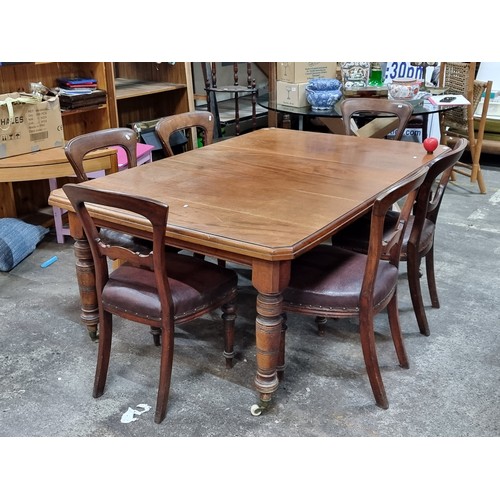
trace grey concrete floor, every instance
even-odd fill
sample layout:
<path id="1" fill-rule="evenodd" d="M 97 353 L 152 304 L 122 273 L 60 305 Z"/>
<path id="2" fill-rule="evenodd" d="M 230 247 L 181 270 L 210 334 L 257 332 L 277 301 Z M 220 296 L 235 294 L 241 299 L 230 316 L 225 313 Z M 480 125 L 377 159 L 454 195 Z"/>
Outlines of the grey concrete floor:
<path id="1" fill-rule="evenodd" d="M 72 241 L 59 245 L 51 233 L 33 253 L 9 273 L 0 273 L 0 437 L 262 437 L 315 438 L 394 437 L 463 438 L 455 440 L 427 440 L 421 465 L 429 473 L 429 464 L 442 469 L 441 453 L 450 452 L 445 461 L 451 463 L 465 452 L 464 464 L 477 463 L 489 448 L 497 445 L 500 432 L 500 341 L 499 337 L 500 171 L 498 164 L 483 169 L 489 193 L 482 195 L 464 176 L 449 184 L 441 209 L 436 238 L 436 267 L 441 309 L 426 308 L 432 335 L 425 337 L 419 334 L 409 298 L 404 262 L 401 267 L 399 294 L 402 328 L 411 365 L 409 371 L 398 367 L 385 313 L 377 317 L 376 326 L 379 360 L 390 403 L 386 411 L 375 406 L 364 368 L 355 320 L 329 321 L 327 336 L 317 337 L 314 319 L 289 315 L 286 377 L 275 394 L 270 409 L 258 418 L 251 415 L 250 406 L 258 401 L 253 382 L 256 367 L 254 338 L 255 298 L 248 269 L 236 267 L 240 277 L 239 314 L 236 325 L 236 358 L 233 370 L 225 370 L 219 314 L 210 315 L 177 329 L 172 385 L 166 420 L 158 426 L 153 420 L 157 383 L 159 353 L 145 327 L 117 319 L 110 367 L 105 393 L 100 399 L 91 398 L 97 345 L 91 341 L 79 319 L 79 297 L 75 279 Z M 221 445 L 222 460 L 236 456 L 241 445 L 251 461 L 264 448 L 270 464 L 263 459 L 259 469 L 266 477 L 275 460 L 279 463 L 296 453 L 297 440 L 209 441 L 212 452 Z M 306 446 L 311 440 L 299 440 L 327 481 L 330 473 L 325 467 L 339 459 L 338 452 L 331 456 L 332 448 L 346 455 L 358 448 L 359 440 L 313 440 L 328 453 L 324 457 Z M 366 460 L 373 453 L 396 466 L 400 459 L 410 464 L 412 445 L 419 449 L 420 440 L 397 440 L 396 448 L 389 447 L 388 457 L 379 454 L 381 450 L 357 453 L 351 460 Z M 152 408 L 124 423 L 123 416 L 142 409 L 138 405 Z M 58 261 L 44 270 L 40 263 L 56 254 Z M 429 304 L 424 277 L 424 301 Z M 168 441 L 177 450 L 178 441 Z M 486 464 L 481 471 L 488 477 Z M 490 484 L 485 476 L 481 485 Z M 470 498 L 494 498 L 474 495 Z M 221 485 L 225 474 L 220 470 Z"/>

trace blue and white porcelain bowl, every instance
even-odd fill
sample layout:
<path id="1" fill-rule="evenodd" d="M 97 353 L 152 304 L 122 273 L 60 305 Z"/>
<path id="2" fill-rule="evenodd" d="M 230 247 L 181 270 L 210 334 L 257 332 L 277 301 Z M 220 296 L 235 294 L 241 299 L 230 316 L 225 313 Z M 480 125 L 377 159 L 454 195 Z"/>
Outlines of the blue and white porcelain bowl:
<path id="1" fill-rule="evenodd" d="M 312 109 L 314 111 L 328 110 L 332 108 L 337 101 L 341 98 L 342 94 L 340 90 L 316 90 L 306 87 L 306 98 Z"/>
<path id="2" fill-rule="evenodd" d="M 308 82 L 307 88 L 320 91 L 325 90 L 330 90 L 335 91 L 341 89 L 341 82 L 337 79 L 318 78 L 316 79 L 310 79 Z"/>

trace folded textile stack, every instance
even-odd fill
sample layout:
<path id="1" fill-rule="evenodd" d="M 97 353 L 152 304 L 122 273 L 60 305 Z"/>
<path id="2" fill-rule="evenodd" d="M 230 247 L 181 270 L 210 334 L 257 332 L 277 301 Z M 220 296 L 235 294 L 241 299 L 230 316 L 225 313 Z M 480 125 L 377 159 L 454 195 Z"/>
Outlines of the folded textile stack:
<path id="1" fill-rule="evenodd" d="M 59 87 L 67 89 L 97 89 L 97 80 L 92 78 L 86 78 L 76 77 L 74 78 L 58 78 L 57 83 Z"/>

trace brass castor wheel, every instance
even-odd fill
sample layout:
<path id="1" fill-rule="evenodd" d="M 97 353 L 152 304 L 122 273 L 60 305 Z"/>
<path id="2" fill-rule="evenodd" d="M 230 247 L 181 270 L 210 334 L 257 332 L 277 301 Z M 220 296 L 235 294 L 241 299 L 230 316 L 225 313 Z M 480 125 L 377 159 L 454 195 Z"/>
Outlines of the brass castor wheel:
<path id="1" fill-rule="evenodd" d="M 265 400 L 261 400 L 259 404 L 255 404 L 251 406 L 250 410 L 252 415 L 255 416 L 259 416 L 268 408 L 270 401 Z"/>
<path id="2" fill-rule="evenodd" d="M 255 404 L 251 406 L 250 410 L 252 415 L 255 416 L 259 416 L 261 415 L 264 408 L 261 406 L 257 404 Z"/>

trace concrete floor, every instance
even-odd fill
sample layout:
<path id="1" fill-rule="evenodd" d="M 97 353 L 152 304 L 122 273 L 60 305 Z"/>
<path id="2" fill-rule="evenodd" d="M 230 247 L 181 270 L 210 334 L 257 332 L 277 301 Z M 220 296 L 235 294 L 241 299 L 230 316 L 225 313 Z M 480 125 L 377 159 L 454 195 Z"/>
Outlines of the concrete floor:
<path id="1" fill-rule="evenodd" d="M 240 294 L 236 341 L 237 356 L 233 370 L 225 370 L 219 317 L 215 314 L 178 328 L 170 399 L 166 418 L 160 426 L 153 422 L 159 355 L 146 328 L 116 319 L 111 362 L 105 393 L 100 399 L 91 398 L 97 344 L 91 341 L 79 319 L 79 297 L 74 275 L 74 260 L 71 240 L 60 246 L 51 233 L 32 254 L 9 273 L 0 273 L 0 437 L 422 437 L 495 438 L 481 441 L 480 445 L 493 446 L 500 435 L 500 342 L 499 338 L 500 168 L 495 164 L 483 169 L 489 193 L 482 195 L 464 176 L 449 185 L 443 201 L 436 238 L 436 271 L 442 308 L 427 308 L 431 336 L 420 336 L 411 307 L 403 262 L 399 291 L 402 328 L 411 365 L 409 370 L 402 370 L 397 363 L 385 314 L 378 315 L 376 325 L 379 359 L 391 407 L 384 411 L 375 406 L 365 371 L 355 320 L 329 321 L 329 332 L 323 339 L 317 336 L 313 319 L 290 315 L 285 378 L 276 393 L 269 411 L 258 418 L 251 415 L 250 406 L 258 401 L 253 382 L 256 367 L 254 341 L 255 297 L 248 269 L 236 268 L 240 276 Z M 400 455 L 411 461 L 411 439 L 390 452 L 389 461 Z M 347 455 L 360 441 L 326 441 L 329 451 L 333 445 Z M 444 448 L 425 455 L 426 470 L 445 448 L 453 451 L 455 442 L 447 440 Z M 148 405 L 151 409 L 124 423 L 124 416 L 141 408 L 137 405 Z M 245 441 L 251 459 L 265 442 Z M 280 442 L 279 462 L 287 459 L 288 440 Z M 40 263 L 56 254 L 58 262 L 42 270 Z M 228 444 L 223 456 L 232 457 L 239 447 Z M 319 470 L 328 476 L 323 458 L 314 458 Z M 476 440 L 459 440 L 460 453 Z M 425 303 L 429 304 L 424 278 Z M 446 461 L 453 461 L 456 456 L 453 452 Z M 438 469 L 443 467 L 442 461 L 435 464 Z M 265 474 L 267 464 L 260 463 Z"/>

